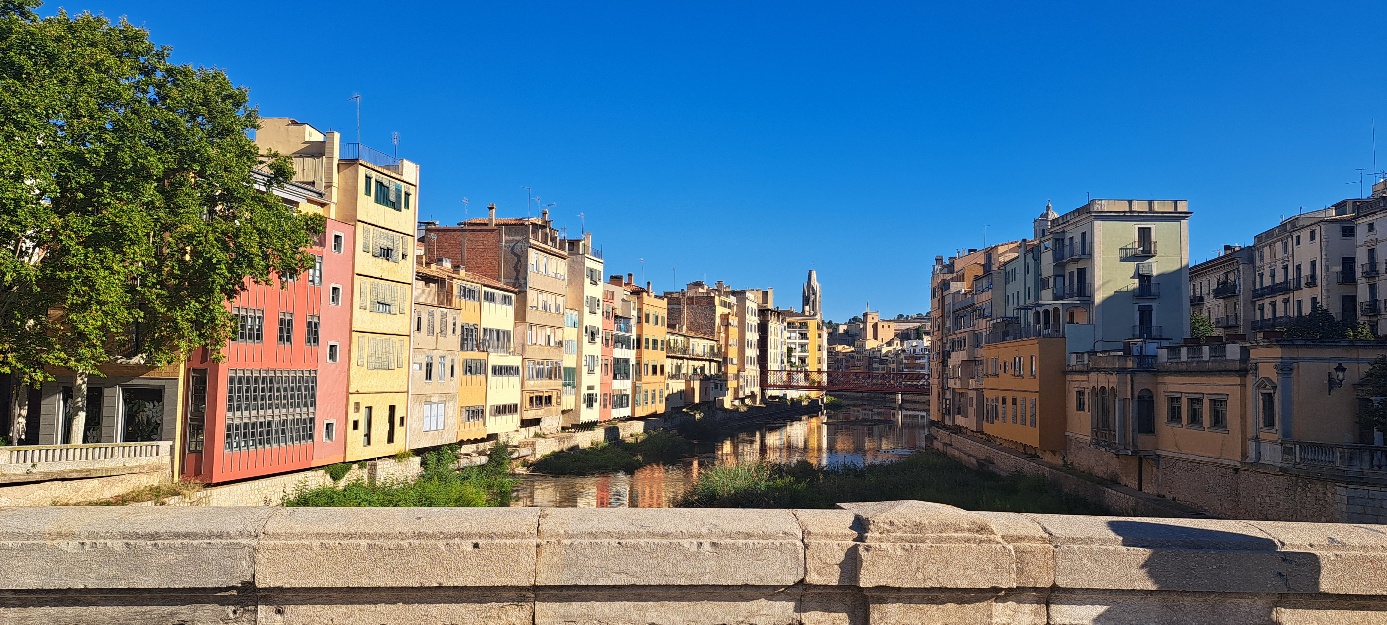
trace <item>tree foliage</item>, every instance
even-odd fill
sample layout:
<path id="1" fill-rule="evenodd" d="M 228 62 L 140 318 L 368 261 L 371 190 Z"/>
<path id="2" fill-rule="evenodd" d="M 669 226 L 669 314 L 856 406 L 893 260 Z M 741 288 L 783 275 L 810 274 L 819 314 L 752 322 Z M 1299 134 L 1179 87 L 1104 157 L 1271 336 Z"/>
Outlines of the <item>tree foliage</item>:
<path id="1" fill-rule="evenodd" d="M 1333 314 L 1323 307 L 1316 306 L 1309 314 L 1297 316 L 1289 322 L 1285 329 L 1285 339 L 1336 340 L 1347 339 L 1370 340 L 1375 338 L 1370 329 L 1365 325 L 1348 321 L 1341 321 L 1335 318 Z"/>
<path id="2" fill-rule="evenodd" d="M 1361 380 L 1356 386 L 1356 393 L 1359 400 L 1358 418 L 1360 423 L 1366 426 L 1380 430 L 1387 431 L 1387 356 L 1379 356 L 1372 364 Z"/>
<path id="3" fill-rule="evenodd" d="M 258 126 L 257 112 L 248 106 L 248 90 L 234 86 L 221 70 L 170 63 L 170 49 L 151 44 L 146 30 L 86 13 L 39 18 L 36 0 L 0 0 L 0 371 L 32 383 L 46 379 L 52 366 L 90 373 L 113 359 L 140 354 L 149 365 L 167 364 L 199 346 L 219 346 L 227 340 L 233 322 L 225 303 L 252 282 L 269 283 L 277 274 L 298 275 L 313 261 L 303 250 L 322 227 L 322 217 L 301 215 L 265 189 L 286 182 L 292 172 L 286 159 L 262 156 L 248 134 Z"/>
<path id="4" fill-rule="evenodd" d="M 1216 330 L 1211 320 L 1207 317 L 1198 313 L 1192 312 L 1190 318 L 1190 335 L 1192 338 L 1201 339 L 1214 335 Z"/>

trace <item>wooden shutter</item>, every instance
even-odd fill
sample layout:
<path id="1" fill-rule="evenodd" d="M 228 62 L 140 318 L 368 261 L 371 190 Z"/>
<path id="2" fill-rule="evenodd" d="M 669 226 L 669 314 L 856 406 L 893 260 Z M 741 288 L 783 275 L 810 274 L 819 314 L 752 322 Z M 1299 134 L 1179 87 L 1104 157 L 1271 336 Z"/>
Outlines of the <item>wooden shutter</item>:
<path id="1" fill-rule="evenodd" d="M 372 252 L 372 227 L 363 223 L 362 225 L 361 242 L 363 252 Z"/>
<path id="2" fill-rule="evenodd" d="M 365 358 L 367 349 L 367 338 L 363 336 L 358 338 L 356 364 L 358 367 L 365 366 Z"/>

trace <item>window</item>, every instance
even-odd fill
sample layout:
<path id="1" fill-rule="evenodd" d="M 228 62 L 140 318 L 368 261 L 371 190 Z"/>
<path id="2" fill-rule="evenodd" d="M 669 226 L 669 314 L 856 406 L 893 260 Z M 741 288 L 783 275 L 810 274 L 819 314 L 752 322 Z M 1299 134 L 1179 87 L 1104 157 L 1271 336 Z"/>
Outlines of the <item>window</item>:
<path id="1" fill-rule="evenodd" d="M 326 421 L 324 424 L 323 442 L 333 442 L 335 439 L 335 427 L 336 423 L 333 421 Z"/>
<path id="2" fill-rule="evenodd" d="M 443 430 L 446 417 L 446 402 L 425 402 L 423 406 L 422 423 L 422 430 L 426 432 Z"/>
<path id="3" fill-rule="evenodd" d="M 1082 412 L 1087 411 L 1086 402 L 1086 392 L 1083 390 L 1075 390 L 1075 403 L 1076 411 Z"/>
<path id="4" fill-rule="evenodd" d="M 308 281 L 310 285 L 317 286 L 321 286 L 322 282 L 323 268 L 323 256 L 314 254 L 314 265 L 309 269 L 308 276 Z"/>
<path id="5" fill-rule="evenodd" d="M 423 363 L 424 379 L 425 382 L 431 382 L 433 378 L 434 365 L 432 357 L 426 357 Z"/>
<path id="6" fill-rule="evenodd" d="M 498 404 L 491 407 L 491 416 L 511 416 L 519 413 L 519 404 Z"/>
<path id="7" fill-rule="evenodd" d="M 373 184 L 373 178 L 369 173 L 365 177 L 365 183 L 363 187 L 364 195 L 369 196 L 372 194 Z"/>
<path id="8" fill-rule="evenodd" d="M 480 290 L 478 287 L 466 284 L 458 284 L 457 291 L 458 298 L 464 301 L 468 301 L 475 302 L 480 301 Z"/>
<path id="9" fill-rule="evenodd" d="M 1210 429 L 1227 429 L 1227 424 L 1228 400 L 1225 398 L 1210 398 Z"/>
<path id="10" fill-rule="evenodd" d="M 316 408 L 317 372 L 312 370 L 269 370 L 233 369 L 228 372 L 224 447 L 226 452 L 233 452 L 312 443 L 316 432 L 315 416 Z"/>
<path id="11" fill-rule="evenodd" d="M 330 363 L 336 363 L 339 361 L 340 349 L 338 342 L 330 342 L 327 347 L 327 361 Z"/>
<path id="12" fill-rule="evenodd" d="M 344 250 L 344 234 L 339 232 L 334 232 L 332 240 L 332 250 L 334 253 L 341 254 Z"/>
<path id="13" fill-rule="evenodd" d="M 412 197 L 410 192 L 406 191 L 403 193 L 404 203 L 404 209 L 408 211 L 411 207 L 411 199 Z"/>
<path id="14" fill-rule="evenodd" d="M 1189 397 L 1187 400 L 1187 425 L 1194 427 L 1203 427 L 1203 415 L 1204 401 L 1202 397 Z"/>
<path id="15" fill-rule="evenodd" d="M 363 446 L 369 447 L 371 444 L 371 438 L 373 415 L 373 406 L 368 406 L 364 408 L 365 412 L 364 415 L 365 427 L 363 433 Z"/>
<path id="16" fill-rule="evenodd" d="M 474 406 L 472 407 L 464 407 L 463 412 L 463 421 L 467 423 L 479 423 L 484 421 L 485 417 L 485 406 Z"/>
<path id="17" fill-rule="evenodd" d="M 264 309 L 257 309 L 237 307 L 233 307 L 232 313 L 237 319 L 237 328 L 234 342 L 263 343 Z"/>
<path id="18" fill-rule="evenodd" d="M 487 367 L 486 360 L 482 359 L 468 358 L 463 361 L 463 375 L 468 377 L 481 376 L 485 376 Z"/>
<path id="19" fill-rule="evenodd" d="M 288 313 L 282 312 L 279 314 L 277 343 L 283 345 L 288 345 L 292 344 L 293 325 L 293 313 Z"/>
<path id="20" fill-rule="evenodd" d="M 1275 404 L 1273 392 L 1268 391 L 1264 391 L 1260 393 L 1260 402 L 1261 428 L 1270 430 L 1276 428 Z"/>
<path id="21" fill-rule="evenodd" d="M 1342 238 L 1353 238 L 1355 234 L 1355 227 L 1352 225 L 1341 225 L 1340 229 Z"/>
<path id="22" fill-rule="evenodd" d="M 460 347 L 461 351 L 467 351 L 474 352 L 483 351 L 482 346 L 481 329 L 477 324 L 461 323 Z"/>
<path id="23" fill-rule="evenodd" d="M 1183 423 L 1182 410 L 1182 398 L 1179 396 L 1168 396 L 1167 399 L 1168 404 L 1167 409 L 1167 423 L 1173 425 L 1179 425 Z"/>
<path id="24" fill-rule="evenodd" d="M 342 297 L 342 287 L 336 284 L 330 286 L 329 297 L 330 306 L 340 306 Z"/>
<path id="25" fill-rule="evenodd" d="M 320 317 L 317 315 L 309 315 L 306 317 L 305 330 L 305 345 L 311 347 L 318 347 L 320 338 Z"/>

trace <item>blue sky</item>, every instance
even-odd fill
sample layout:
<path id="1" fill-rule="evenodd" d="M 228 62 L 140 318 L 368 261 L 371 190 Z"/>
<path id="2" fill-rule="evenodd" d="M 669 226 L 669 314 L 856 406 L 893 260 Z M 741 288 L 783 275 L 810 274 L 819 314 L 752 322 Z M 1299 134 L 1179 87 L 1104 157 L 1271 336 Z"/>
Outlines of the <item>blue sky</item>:
<path id="1" fill-rule="evenodd" d="M 782 305 L 797 305 L 806 269 L 818 269 L 828 317 L 842 321 L 870 304 L 887 315 L 927 310 L 931 259 L 990 241 L 1028 236 L 1030 221 L 1050 199 L 1061 213 L 1096 197 L 1186 198 L 1193 209 L 1191 258 L 1205 260 L 1224 243 L 1245 243 L 1284 216 L 1358 195 L 1358 167 L 1371 171 L 1373 119 L 1384 131 L 1379 169 L 1387 169 L 1387 65 L 1376 3 L 1064 3 L 870 3 L 558 3 L 171 3 L 96 0 L 64 7 L 130 18 L 184 63 L 223 67 L 266 116 L 287 116 L 355 136 L 354 93 L 362 94 L 362 142 L 389 151 L 392 131 L 401 134 L 400 155 L 422 163 L 421 217 L 451 223 L 463 218 L 463 196 L 476 217 L 495 201 L 503 217 L 525 214 L 525 185 L 553 207 L 556 224 L 577 235 L 580 212 L 606 252 L 609 273 L 641 272 L 661 290 L 692 279 L 725 280 L 738 287 L 775 287 Z"/>

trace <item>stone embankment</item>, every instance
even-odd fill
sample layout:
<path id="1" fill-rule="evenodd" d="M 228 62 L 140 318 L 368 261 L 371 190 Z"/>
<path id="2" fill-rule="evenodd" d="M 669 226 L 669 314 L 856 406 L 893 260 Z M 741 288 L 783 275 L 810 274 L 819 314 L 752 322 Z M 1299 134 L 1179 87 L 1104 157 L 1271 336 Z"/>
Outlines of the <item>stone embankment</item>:
<path id="1" fill-rule="evenodd" d="M 915 624 L 954 623 L 1378 623 L 1387 619 L 1387 538 L 1386 526 L 976 513 L 929 502 L 860 503 L 841 510 L 450 509 L 202 508 L 0 508 L 1 623 L 271 623 L 402 624 L 694 623 Z"/>

